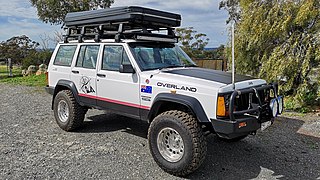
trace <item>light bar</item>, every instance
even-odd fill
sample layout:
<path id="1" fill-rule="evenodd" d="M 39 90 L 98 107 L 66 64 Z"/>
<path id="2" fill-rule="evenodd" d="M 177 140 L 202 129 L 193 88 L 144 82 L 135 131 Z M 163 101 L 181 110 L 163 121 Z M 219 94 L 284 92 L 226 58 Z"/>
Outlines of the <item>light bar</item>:
<path id="1" fill-rule="evenodd" d="M 177 43 L 178 41 L 178 39 L 176 38 L 169 38 L 155 37 L 145 36 L 137 35 L 136 38 L 138 40 L 154 41 L 167 42 L 173 43 Z"/>

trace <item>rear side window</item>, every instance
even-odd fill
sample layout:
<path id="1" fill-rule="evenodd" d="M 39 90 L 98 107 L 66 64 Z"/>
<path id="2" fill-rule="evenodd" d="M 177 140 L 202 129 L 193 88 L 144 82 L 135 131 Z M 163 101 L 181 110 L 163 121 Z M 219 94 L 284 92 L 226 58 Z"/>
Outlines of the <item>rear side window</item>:
<path id="1" fill-rule="evenodd" d="M 57 53 L 54 61 L 54 65 L 65 66 L 71 66 L 73 57 L 77 46 L 75 45 L 69 46 L 71 45 L 61 45 Z"/>
<path id="2" fill-rule="evenodd" d="M 90 69 L 94 69 L 96 68 L 96 64 L 99 51 L 99 45 L 85 45 L 81 46 L 77 60 L 76 68 L 77 67 L 81 67 Z"/>

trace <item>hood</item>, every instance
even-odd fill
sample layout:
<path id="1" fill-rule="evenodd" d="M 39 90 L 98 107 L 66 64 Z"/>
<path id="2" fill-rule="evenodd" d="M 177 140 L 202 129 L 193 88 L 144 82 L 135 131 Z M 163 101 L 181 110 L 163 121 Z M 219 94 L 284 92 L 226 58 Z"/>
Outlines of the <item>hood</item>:
<path id="1" fill-rule="evenodd" d="M 159 87 L 163 87 L 177 89 L 197 89 L 197 93 L 210 94 L 214 90 L 221 92 L 228 92 L 233 91 L 232 82 L 231 78 L 233 74 L 226 72 L 221 71 L 199 68 L 189 67 L 187 68 L 178 68 L 162 70 L 146 71 L 142 73 L 142 82 L 148 79 L 150 80 L 151 84 Z M 264 80 L 252 78 L 252 77 L 241 75 L 236 75 L 235 80 L 236 80 L 235 89 L 242 89 L 255 86 L 267 83 Z"/>
<path id="2" fill-rule="evenodd" d="M 168 73 L 185 76 L 202 79 L 220 83 L 225 84 L 227 85 L 232 83 L 232 74 L 227 72 L 216 70 L 207 69 L 199 68 L 185 68 L 183 69 L 175 69 L 171 70 L 163 71 L 164 73 Z M 249 80 L 253 80 L 254 78 L 248 76 L 240 75 L 236 75 L 235 78 L 235 83 Z"/>

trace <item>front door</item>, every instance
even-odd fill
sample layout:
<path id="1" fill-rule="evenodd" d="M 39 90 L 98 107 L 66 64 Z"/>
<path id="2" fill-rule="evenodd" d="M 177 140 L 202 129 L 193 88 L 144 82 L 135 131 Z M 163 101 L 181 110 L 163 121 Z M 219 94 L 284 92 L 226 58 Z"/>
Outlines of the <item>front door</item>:
<path id="1" fill-rule="evenodd" d="M 85 45 L 85 44 L 80 46 L 78 53 L 77 60 L 73 67 L 72 66 L 71 75 L 71 79 L 75 84 L 77 88 L 79 95 L 81 101 L 87 104 L 89 104 L 95 106 L 96 104 L 97 87 L 96 86 L 96 75 L 97 71 L 96 69 L 98 56 L 99 54 L 100 45 L 91 44 Z"/>
<path id="2" fill-rule="evenodd" d="M 103 55 L 101 64 L 98 68 L 97 77 L 97 105 L 100 107 L 106 107 L 104 108 L 120 112 L 123 114 L 137 118 L 139 117 L 140 104 L 139 93 L 139 78 L 137 73 L 120 73 L 119 70 L 121 64 L 131 64 L 125 49 L 122 45 L 105 45 L 103 49 Z"/>

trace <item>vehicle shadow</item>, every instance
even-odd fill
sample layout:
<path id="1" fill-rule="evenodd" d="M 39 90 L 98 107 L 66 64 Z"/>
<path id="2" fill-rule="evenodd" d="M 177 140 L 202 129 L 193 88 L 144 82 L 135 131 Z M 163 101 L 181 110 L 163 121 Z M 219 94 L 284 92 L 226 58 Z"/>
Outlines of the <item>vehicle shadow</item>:
<path id="1" fill-rule="evenodd" d="M 87 115 L 86 119 L 82 128 L 78 130 L 78 132 L 83 133 L 96 133 L 107 132 L 120 131 L 128 133 L 137 136 L 141 137 L 146 139 L 149 125 L 147 122 L 142 121 L 115 114 L 111 113 L 103 113 L 105 114 L 93 115 Z"/>
<path id="2" fill-rule="evenodd" d="M 241 141 L 233 143 L 227 143 L 220 140 L 214 135 L 207 136 L 208 147 L 206 160 L 200 168 L 192 174 L 185 178 L 189 179 L 238 179 L 236 180 L 256 179 L 316 179 L 320 177 L 320 153 L 319 146 L 320 138 L 305 135 L 297 132 L 300 129 L 304 122 L 300 120 L 287 118 L 279 118 L 271 127 L 264 132 L 260 132 L 255 136 L 250 136 Z M 138 136 L 143 138 L 147 138 L 148 127 L 148 123 L 113 114 L 108 113 L 99 115 L 87 116 L 84 128 L 78 131 L 82 133 L 95 133 L 104 132 L 121 131 Z"/>

